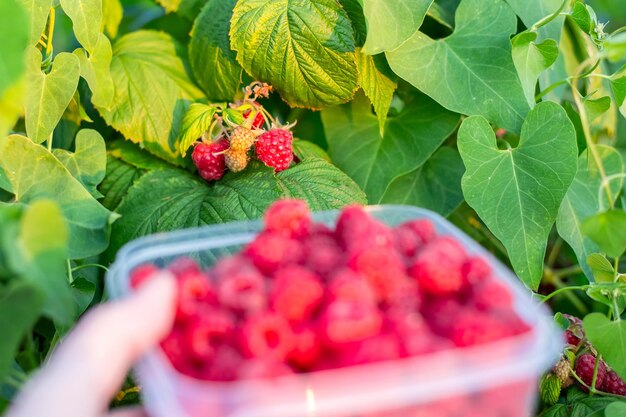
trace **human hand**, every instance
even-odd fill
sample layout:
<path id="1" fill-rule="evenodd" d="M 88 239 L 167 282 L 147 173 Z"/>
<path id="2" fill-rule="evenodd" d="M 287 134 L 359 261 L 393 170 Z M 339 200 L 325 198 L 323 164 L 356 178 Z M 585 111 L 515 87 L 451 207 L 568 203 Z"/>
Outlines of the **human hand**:
<path id="1" fill-rule="evenodd" d="M 104 304 L 95 308 L 86 315 L 52 355 L 49 361 L 29 382 L 18 396 L 5 417 L 34 417 L 38 416 L 57 417 L 145 417 L 143 409 L 135 407 L 108 412 L 108 405 L 122 383 L 133 363 L 144 353 L 154 346 L 170 331 L 174 319 L 176 287 L 173 276 L 167 273 L 160 272 L 138 289 L 136 293 L 125 299 Z"/>

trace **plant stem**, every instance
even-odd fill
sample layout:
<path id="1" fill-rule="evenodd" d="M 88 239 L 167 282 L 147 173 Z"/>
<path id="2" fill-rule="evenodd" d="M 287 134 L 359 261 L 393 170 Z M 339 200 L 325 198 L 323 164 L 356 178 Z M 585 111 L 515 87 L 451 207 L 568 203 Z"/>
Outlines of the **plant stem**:
<path id="1" fill-rule="evenodd" d="M 559 236 L 555 241 L 554 245 L 552 247 L 549 255 L 547 261 L 548 266 L 552 268 L 556 260 L 561 248 L 563 243 L 563 239 Z"/>
<path id="2" fill-rule="evenodd" d="M 73 268 L 72 267 L 72 271 L 77 271 L 86 268 L 91 267 L 95 267 L 100 268 L 106 271 L 108 271 L 108 268 L 102 265 L 98 264 L 83 264 L 85 265 L 80 265 Z"/>
<path id="3" fill-rule="evenodd" d="M 53 152 L 52 151 L 53 133 L 52 133 L 47 140 L 47 148 L 49 152 Z"/>
<path id="4" fill-rule="evenodd" d="M 546 25 L 556 18 L 557 18 L 570 2 L 570 0 L 564 0 L 557 11 L 550 15 L 545 17 L 534 24 L 527 30 L 530 32 L 535 31 L 539 28 Z"/>
<path id="5" fill-rule="evenodd" d="M 70 259 L 67 259 L 68 280 L 68 281 L 71 285 L 72 284 L 74 280 L 73 275 L 73 268 L 72 268 Z"/>
<path id="6" fill-rule="evenodd" d="M 561 278 L 581 273 L 582 272 L 582 268 L 578 265 L 572 265 L 572 266 L 556 270 L 553 271 L 554 276 L 557 278 Z"/>

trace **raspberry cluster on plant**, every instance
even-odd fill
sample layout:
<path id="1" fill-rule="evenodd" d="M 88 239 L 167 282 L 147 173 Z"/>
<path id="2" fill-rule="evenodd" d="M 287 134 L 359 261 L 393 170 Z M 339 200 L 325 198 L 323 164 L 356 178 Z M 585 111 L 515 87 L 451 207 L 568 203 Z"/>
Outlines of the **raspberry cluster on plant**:
<path id="1" fill-rule="evenodd" d="M 280 200 L 266 211 L 264 229 L 239 253 L 221 259 L 211 268 L 203 270 L 192 259 L 180 258 L 167 267 L 177 276 L 179 291 L 175 327 L 160 345 L 177 371 L 196 378 L 215 381 L 278 376 L 411 357 L 438 351 L 487 343 L 525 333 L 530 327 L 514 312 L 511 293 L 494 277 L 488 262 L 467 253 L 461 244 L 449 236 L 439 235 L 428 220 L 413 220 L 391 228 L 371 217 L 361 206 L 348 206 L 340 213 L 335 228 L 313 222 L 305 202 L 297 200 Z M 131 273 L 131 283 L 138 285 L 157 267 L 144 264 Z M 498 299 L 485 298 L 483 291 Z"/>

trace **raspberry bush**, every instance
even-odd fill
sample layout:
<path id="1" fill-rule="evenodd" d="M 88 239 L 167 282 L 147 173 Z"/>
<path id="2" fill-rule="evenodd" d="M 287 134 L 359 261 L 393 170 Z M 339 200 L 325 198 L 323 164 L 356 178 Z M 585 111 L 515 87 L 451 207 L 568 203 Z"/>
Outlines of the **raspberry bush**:
<path id="1" fill-rule="evenodd" d="M 538 301 L 550 304 L 567 340 L 562 359 L 543 379 L 537 415 L 619 415 L 626 376 L 626 287 L 624 253 L 626 246 L 626 35 L 626 14 L 619 0 L 423 0 L 388 2 L 369 0 L 264 1 L 260 0 L 4 0 L 0 1 L 0 245 L 0 411 L 84 312 L 105 298 L 104 273 L 122 245 L 143 235 L 229 221 L 259 218 L 274 201 L 289 197 L 304 200 L 313 211 L 363 204 L 408 204 L 432 209 L 451 220 L 510 267 Z M 377 326 L 377 316 L 362 305 L 388 303 L 415 310 L 446 328 L 446 341 L 458 345 L 496 336 L 489 311 L 508 305 L 510 295 L 496 284 L 479 280 L 487 267 L 481 259 L 465 259 L 453 242 L 437 238 L 428 224 L 412 224 L 393 229 L 362 228 L 363 214 L 351 207 L 334 232 L 307 222 L 306 209 L 284 212 L 278 204 L 265 232 L 244 253 L 249 269 L 227 260 L 215 268 L 211 286 L 192 262 L 173 264 L 182 292 L 178 315 L 199 330 L 192 336 L 174 333 L 162 347 L 175 356 L 184 344 L 196 358 L 219 357 L 225 366 L 211 370 L 217 378 L 232 378 L 231 363 L 252 352 L 289 353 L 291 362 L 305 369 L 319 353 L 318 333 L 292 324 L 324 305 L 329 328 L 360 317 L 366 333 Z M 351 359 L 357 362 L 374 352 L 394 356 L 394 339 L 378 333 L 371 344 L 354 350 Z M 473 311 L 451 324 L 432 311 L 457 312 L 460 305 L 440 300 L 460 291 L 469 294 Z M 250 330 L 247 354 L 222 341 L 233 325 Z M 422 322 L 403 325 L 404 349 L 431 349 L 414 336 L 425 329 Z M 247 366 L 246 375 L 284 373 L 286 368 L 256 362 Z M 262 294 L 267 273 L 280 269 L 280 285 L 268 296 Z M 135 402 L 137 389 L 131 379 L 118 396 L 118 402 Z M 195 317 L 196 304 L 212 306 L 215 315 Z M 257 324 L 244 325 L 241 313 L 258 310 Z M 135 274 L 137 285 L 149 276 L 149 267 Z M 268 344 L 260 329 L 281 336 Z M 288 326 L 267 311 L 280 311 Z M 333 282 L 319 279 L 335 271 Z M 400 283 L 387 277 L 404 276 Z M 405 257 L 415 260 L 405 268 Z"/>

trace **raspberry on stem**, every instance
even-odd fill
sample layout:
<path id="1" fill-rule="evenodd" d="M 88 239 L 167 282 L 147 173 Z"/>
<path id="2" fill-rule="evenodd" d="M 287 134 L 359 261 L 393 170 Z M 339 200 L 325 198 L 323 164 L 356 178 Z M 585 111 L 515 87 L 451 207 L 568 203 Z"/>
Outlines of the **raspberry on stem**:
<path id="1" fill-rule="evenodd" d="M 259 136 L 255 145 L 255 152 L 258 159 L 268 166 L 274 168 L 275 172 L 279 172 L 287 169 L 293 160 L 293 135 L 289 130 L 278 128 L 273 128 Z"/>
<path id="2" fill-rule="evenodd" d="M 227 140 L 223 138 L 215 142 L 211 143 L 197 143 L 194 148 L 192 155 L 192 159 L 201 177 L 207 181 L 213 181 L 221 179 L 225 172 L 226 166 L 224 152 L 229 148 L 229 144 Z"/>

